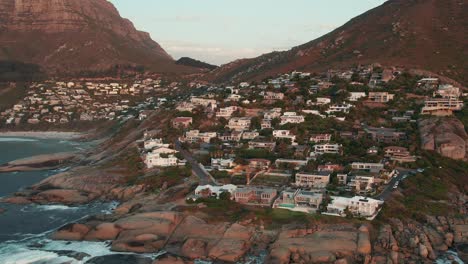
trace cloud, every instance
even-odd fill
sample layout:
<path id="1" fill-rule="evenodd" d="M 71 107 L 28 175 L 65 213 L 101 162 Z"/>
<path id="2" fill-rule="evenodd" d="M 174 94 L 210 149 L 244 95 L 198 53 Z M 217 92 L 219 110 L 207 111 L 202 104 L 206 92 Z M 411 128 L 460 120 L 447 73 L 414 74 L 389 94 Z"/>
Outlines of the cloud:
<path id="1" fill-rule="evenodd" d="M 259 47 L 255 48 L 245 47 L 221 46 L 206 44 L 199 44 L 182 41 L 162 41 L 161 44 L 165 50 L 175 58 L 186 57 L 186 56 L 207 62 L 219 65 L 227 63 L 240 58 L 251 58 L 256 57 L 262 54 L 274 51 L 286 50 L 286 47 Z"/>

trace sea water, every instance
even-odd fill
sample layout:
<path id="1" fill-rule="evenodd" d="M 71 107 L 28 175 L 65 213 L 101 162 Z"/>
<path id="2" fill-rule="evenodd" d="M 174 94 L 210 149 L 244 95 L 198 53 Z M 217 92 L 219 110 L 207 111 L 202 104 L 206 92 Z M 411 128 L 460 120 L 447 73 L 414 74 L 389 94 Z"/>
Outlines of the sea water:
<path id="1" fill-rule="evenodd" d="M 7 210 L 0 215 L 0 263 L 4 264 L 55 263 L 83 263 L 91 257 L 112 254 L 107 242 L 77 242 L 55 241 L 48 239 L 48 235 L 65 224 L 77 221 L 91 215 L 111 213 L 117 205 L 116 203 L 92 203 L 87 205 L 75 206 L 53 205 L 17 205 L 0 203 L 0 208 Z M 87 144 L 62 140 L 6 137 L 0 137 L 0 165 L 13 160 L 44 154 L 82 150 L 88 146 Z M 0 173 L 0 197 L 8 196 L 22 189 L 30 186 L 52 175 L 62 172 L 68 168 L 62 168 L 57 170 L 28 172 Z M 59 252 L 78 251 L 89 255 L 89 257 L 79 260 L 64 255 Z"/>

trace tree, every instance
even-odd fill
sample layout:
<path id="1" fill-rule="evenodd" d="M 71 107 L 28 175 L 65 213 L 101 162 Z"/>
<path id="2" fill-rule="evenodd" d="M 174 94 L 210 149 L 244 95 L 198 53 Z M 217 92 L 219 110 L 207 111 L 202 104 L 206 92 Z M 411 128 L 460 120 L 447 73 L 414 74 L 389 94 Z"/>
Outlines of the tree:
<path id="1" fill-rule="evenodd" d="M 230 201 L 231 199 L 231 195 L 230 193 L 225 191 L 226 192 L 222 192 L 219 196 L 219 199 L 225 201 Z"/>
<path id="2" fill-rule="evenodd" d="M 351 219 L 354 217 L 354 216 L 350 210 L 349 207 L 346 207 L 344 211 L 344 212 L 346 216 L 346 218 Z"/>

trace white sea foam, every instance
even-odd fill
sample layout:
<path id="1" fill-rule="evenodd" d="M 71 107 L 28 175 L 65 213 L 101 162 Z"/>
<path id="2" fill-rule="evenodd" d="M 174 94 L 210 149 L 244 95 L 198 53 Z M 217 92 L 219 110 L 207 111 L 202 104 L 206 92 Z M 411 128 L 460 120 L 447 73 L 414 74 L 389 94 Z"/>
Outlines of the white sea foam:
<path id="1" fill-rule="evenodd" d="M 457 253 L 451 250 L 448 250 L 442 258 L 437 259 L 435 263 L 438 264 L 450 264 L 454 262 L 452 261 L 456 261 L 458 263 L 462 264 L 464 263 L 459 257 Z M 453 260 L 451 260 L 450 261 L 449 256 L 452 256 L 453 258 Z"/>
<path id="2" fill-rule="evenodd" d="M 37 209 L 44 211 L 51 211 L 68 210 L 77 210 L 81 208 L 77 207 L 71 207 L 63 205 L 39 205 L 41 206 L 37 206 Z"/>
<path id="3" fill-rule="evenodd" d="M 26 138 L 22 138 L 6 137 L 0 137 L 0 142 L 35 142 L 39 141 L 36 139 Z"/>
<path id="4" fill-rule="evenodd" d="M 42 263 L 53 263 L 57 260 L 62 261 L 72 261 L 72 259 L 64 257 L 59 257 L 59 255 L 55 253 L 39 250 L 33 250 L 28 248 L 21 245 L 17 245 L 9 244 L 10 245 L 0 246 L 0 258 L 3 264 L 21 264 Z M 78 261 L 74 263 L 79 263 Z"/>

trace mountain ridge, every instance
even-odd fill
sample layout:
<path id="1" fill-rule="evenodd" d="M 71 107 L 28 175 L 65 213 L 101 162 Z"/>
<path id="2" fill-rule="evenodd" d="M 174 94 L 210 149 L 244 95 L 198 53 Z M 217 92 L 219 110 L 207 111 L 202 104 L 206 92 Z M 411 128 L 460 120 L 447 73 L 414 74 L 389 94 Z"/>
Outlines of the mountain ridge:
<path id="1" fill-rule="evenodd" d="M 194 69 L 177 65 L 172 57 L 156 42 L 151 39 L 149 33 L 138 31 L 130 20 L 122 18 L 113 4 L 106 0 L 0 0 L 0 42 L 2 46 L 0 50 L 0 61 L 17 61 L 36 64 L 43 68 L 49 73 L 77 74 L 81 72 L 104 72 L 118 65 L 124 65 L 128 67 L 141 67 L 157 72 L 192 72 Z"/>
<path id="2" fill-rule="evenodd" d="M 389 66 L 403 66 L 411 69 L 426 70 L 451 78 L 466 85 L 468 81 L 466 76 L 467 62 L 463 58 L 468 56 L 468 48 L 466 43 L 468 26 L 463 15 L 468 12 L 468 5 L 460 0 L 449 1 L 437 0 L 391 0 L 352 19 L 344 25 L 325 35 L 302 45 L 297 46 L 287 51 L 268 53 L 252 59 L 244 59 L 235 61 L 222 66 L 213 72 L 205 76 L 205 79 L 218 82 L 232 80 L 236 81 L 258 79 L 294 70 L 311 71 L 323 71 L 335 67 L 348 67 L 354 64 L 366 64 L 379 63 Z"/>

